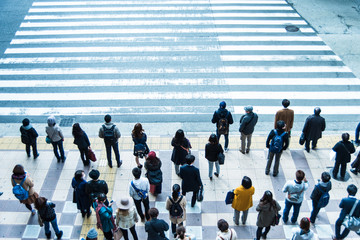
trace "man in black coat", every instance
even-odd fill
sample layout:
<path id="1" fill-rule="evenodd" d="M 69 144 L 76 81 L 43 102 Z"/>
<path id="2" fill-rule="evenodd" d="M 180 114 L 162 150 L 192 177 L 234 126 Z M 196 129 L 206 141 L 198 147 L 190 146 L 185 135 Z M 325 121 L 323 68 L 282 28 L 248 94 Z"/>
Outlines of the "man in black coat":
<path id="1" fill-rule="evenodd" d="M 97 196 L 101 193 L 105 194 L 105 196 L 108 192 L 108 187 L 107 183 L 103 180 L 99 180 L 100 173 L 98 170 L 94 169 L 90 171 L 89 176 L 92 180 L 88 181 L 85 188 L 85 192 L 90 196 L 91 203 L 96 200 Z M 107 199 L 104 204 L 108 206 L 109 203 Z"/>
<path id="2" fill-rule="evenodd" d="M 23 124 L 20 128 L 21 136 L 21 140 L 26 146 L 26 152 L 28 157 L 30 157 L 30 147 L 31 145 L 33 152 L 33 156 L 35 160 L 39 155 L 38 151 L 37 150 L 37 140 L 38 134 L 36 130 L 34 129 L 30 123 L 30 121 L 28 118 L 24 118 L 22 122 Z"/>
<path id="3" fill-rule="evenodd" d="M 244 107 L 245 112 L 246 114 L 241 117 L 240 122 L 239 132 L 241 133 L 240 140 L 241 138 L 241 145 L 240 152 L 244 154 L 249 152 L 250 150 L 252 133 L 254 132 L 254 128 L 257 123 L 258 119 L 258 115 L 255 113 L 253 113 L 253 107 L 249 105 L 249 106 Z M 246 151 L 245 148 L 245 140 L 247 140 Z"/>
<path id="4" fill-rule="evenodd" d="M 343 239 L 349 234 L 350 230 L 346 228 L 345 228 L 341 234 L 340 235 L 341 226 L 343 222 L 346 215 L 349 214 L 351 210 L 357 199 L 356 200 L 355 196 L 357 192 L 357 187 L 353 184 L 352 184 L 347 187 L 348 197 L 342 199 L 339 206 L 341 209 L 340 215 L 335 224 L 335 236 L 333 236 L 333 240 L 338 240 Z M 354 217 L 359 217 L 360 215 L 360 204 L 358 204 L 353 214 Z"/>
<path id="5" fill-rule="evenodd" d="M 191 207 L 194 207 L 196 201 L 196 197 L 199 190 L 202 185 L 202 181 L 201 181 L 199 169 L 194 166 L 193 164 L 196 158 L 192 155 L 190 154 L 186 156 L 186 162 L 187 164 L 181 167 L 180 170 L 180 176 L 182 179 L 182 194 L 185 196 L 187 192 L 193 192 L 193 195 L 191 201 Z"/>
<path id="6" fill-rule="evenodd" d="M 305 150 L 310 153 L 310 141 L 312 141 L 312 149 L 315 149 L 317 144 L 318 139 L 322 138 L 322 133 L 325 129 L 326 125 L 325 120 L 324 118 L 320 116 L 321 110 L 318 106 L 314 110 L 314 115 L 310 115 L 306 120 L 303 129 L 302 133 L 303 132 L 305 136 Z"/>
<path id="7" fill-rule="evenodd" d="M 343 133 L 342 136 L 342 140 L 335 144 L 335 146 L 331 149 L 336 152 L 335 163 L 333 170 L 333 178 L 337 178 L 339 167 L 341 167 L 340 172 L 340 177 L 343 178 L 345 177 L 347 163 L 350 162 L 351 158 L 351 154 L 355 152 L 355 150 L 354 146 L 349 140 L 350 137 L 348 133 Z"/>
<path id="8" fill-rule="evenodd" d="M 228 140 L 229 130 L 229 125 L 232 124 L 233 124 L 233 119 L 231 113 L 231 112 L 226 109 L 226 103 L 225 101 L 221 101 L 219 105 L 219 109 L 213 113 L 212 123 L 216 124 L 216 134 L 219 141 L 220 136 L 223 135 L 224 135 L 225 139 L 225 143 L 224 148 L 225 146 L 225 152 L 229 151 L 228 150 L 229 138 Z M 224 127 L 221 123 L 224 119 L 226 122 L 225 126 Z"/>

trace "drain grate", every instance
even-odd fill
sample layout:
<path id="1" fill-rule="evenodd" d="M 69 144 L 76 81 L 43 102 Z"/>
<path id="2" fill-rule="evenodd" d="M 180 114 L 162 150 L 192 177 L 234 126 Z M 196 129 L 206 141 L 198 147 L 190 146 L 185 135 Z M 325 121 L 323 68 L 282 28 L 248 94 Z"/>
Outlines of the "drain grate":
<path id="1" fill-rule="evenodd" d="M 62 127 L 71 127 L 73 125 L 74 119 L 75 118 L 62 118 L 60 121 L 59 126 Z"/>
<path id="2" fill-rule="evenodd" d="M 286 31 L 289 32 L 298 32 L 299 30 L 300 29 L 296 26 L 292 25 L 289 25 L 285 27 Z"/>

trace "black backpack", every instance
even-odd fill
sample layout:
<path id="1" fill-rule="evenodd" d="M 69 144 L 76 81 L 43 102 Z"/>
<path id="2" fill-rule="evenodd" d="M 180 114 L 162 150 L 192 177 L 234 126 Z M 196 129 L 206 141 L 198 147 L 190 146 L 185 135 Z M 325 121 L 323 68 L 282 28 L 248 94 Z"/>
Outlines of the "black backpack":
<path id="1" fill-rule="evenodd" d="M 183 196 L 181 194 L 180 200 L 179 198 L 177 202 L 174 202 L 172 198 L 170 196 L 169 198 L 172 204 L 170 208 L 170 215 L 171 217 L 182 218 L 183 216 L 183 210 L 181 206 L 180 205 L 181 199 L 182 201 Z"/>
<path id="2" fill-rule="evenodd" d="M 110 128 L 106 128 L 104 124 L 103 126 L 104 134 L 104 140 L 106 144 L 112 144 L 116 142 L 115 133 L 115 131 L 114 130 L 116 125 L 114 125 Z"/>
<path id="3" fill-rule="evenodd" d="M 218 121 L 217 125 L 218 133 L 219 135 L 224 134 L 228 134 L 229 130 L 229 126 L 227 116 L 228 118 L 229 113 L 227 110 L 226 116 L 222 118 L 220 114 L 219 115 L 220 119 Z"/>
<path id="4" fill-rule="evenodd" d="M 23 129 L 22 128 L 21 135 L 21 142 L 25 144 L 30 144 L 31 142 L 30 138 L 29 133 L 27 130 Z"/>

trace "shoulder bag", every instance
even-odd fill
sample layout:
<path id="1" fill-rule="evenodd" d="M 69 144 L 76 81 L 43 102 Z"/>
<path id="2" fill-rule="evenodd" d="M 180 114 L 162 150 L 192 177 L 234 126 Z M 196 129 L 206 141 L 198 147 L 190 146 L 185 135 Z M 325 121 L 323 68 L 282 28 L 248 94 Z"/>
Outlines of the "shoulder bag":
<path id="1" fill-rule="evenodd" d="M 352 216 L 358 204 L 359 200 L 357 199 L 354 204 L 349 214 L 346 215 L 342 223 L 343 226 L 351 231 L 353 231 L 358 232 L 360 229 L 360 218 Z"/>

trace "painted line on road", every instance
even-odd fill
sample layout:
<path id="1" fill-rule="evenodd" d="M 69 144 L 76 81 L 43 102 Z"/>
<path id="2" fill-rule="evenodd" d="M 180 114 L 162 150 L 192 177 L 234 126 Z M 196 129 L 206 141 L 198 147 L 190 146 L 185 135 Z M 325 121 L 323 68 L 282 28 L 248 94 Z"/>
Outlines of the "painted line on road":
<path id="1" fill-rule="evenodd" d="M 342 61 L 341 58 L 335 55 L 221 55 L 220 57 L 222 61 Z M 279 65 L 281 64 L 280 62 Z"/>

